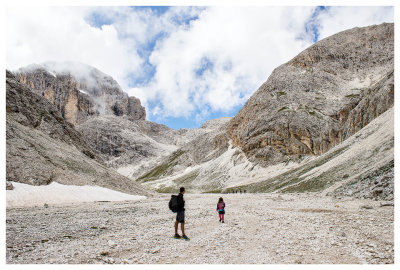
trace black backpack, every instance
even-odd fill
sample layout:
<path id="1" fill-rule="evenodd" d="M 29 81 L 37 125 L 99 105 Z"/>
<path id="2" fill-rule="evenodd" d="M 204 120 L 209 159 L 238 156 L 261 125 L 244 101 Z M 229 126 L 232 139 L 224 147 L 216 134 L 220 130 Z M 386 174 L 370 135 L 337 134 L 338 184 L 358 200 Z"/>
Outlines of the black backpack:
<path id="1" fill-rule="evenodd" d="M 176 213 L 178 210 L 179 205 L 178 200 L 178 196 L 176 195 L 171 195 L 171 198 L 169 202 L 169 208 L 172 212 Z"/>

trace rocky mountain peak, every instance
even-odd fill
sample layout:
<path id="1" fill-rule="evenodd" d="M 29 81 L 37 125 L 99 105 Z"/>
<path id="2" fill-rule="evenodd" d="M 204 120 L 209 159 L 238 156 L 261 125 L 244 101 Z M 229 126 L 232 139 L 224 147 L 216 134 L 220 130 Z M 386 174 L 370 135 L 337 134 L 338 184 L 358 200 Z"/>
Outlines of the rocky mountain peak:
<path id="1" fill-rule="evenodd" d="M 112 77 L 104 73 L 93 67 L 84 64 L 73 62 L 46 62 L 42 64 L 36 64 L 21 68 L 14 72 L 17 79 L 22 83 L 26 84 L 38 94 L 44 97 L 56 106 L 66 120 L 73 124 L 78 124 L 86 121 L 88 117 L 98 115 L 113 115 L 120 116 L 125 115 L 131 120 L 144 120 L 146 117 L 145 107 L 141 106 L 140 100 L 134 97 L 129 97 Z"/>
<path id="2" fill-rule="evenodd" d="M 234 145 L 240 147 L 252 161 L 265 165 L 279 163 L 288 156 L 302 155 L 306 154 L 319 155 L 324 153 L 334 146 L 340 143 L 366 125 L 373 119 L 393 105 L 394 87 L 393 81 L 394 59 L 394 24 L 382 24 L 368 27 L 350 29 L 324 39 L 309 47 L 291 60 L 275 69 L 266 82 L 260 87 L 228 125 L 228 134 Z M 379 99 L 378 103 L 370 102 Z"/>

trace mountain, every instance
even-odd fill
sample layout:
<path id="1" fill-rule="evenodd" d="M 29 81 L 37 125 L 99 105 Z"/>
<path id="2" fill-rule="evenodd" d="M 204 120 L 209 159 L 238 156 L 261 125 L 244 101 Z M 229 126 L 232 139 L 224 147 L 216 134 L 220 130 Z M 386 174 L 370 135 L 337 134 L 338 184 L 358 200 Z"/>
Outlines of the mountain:
<path id="1" fill-rule="evenodd" d="M 201 192 L 208 189 L 208 190 L 215 186 L 219 186 L 219 179 L 223 174 L 216 168 L 224 166 L 223 161 L 223 155 L 228 150 L 229 144 L 225 130 L 230 118 L 221 118 L 208 121 L 200 127 L 190 141 L 185 143 L 174 152 L 162 160 L 155 166 L 139 177 L 137 180 L 150 188 L 155 189 L 160 192 L 172 192 L 182 185 L 189 188 L 193 192 Z"/>
<path id="2" fill-rule="evenodd" d="M 295 192 L 320 191 L 334 187 L 339 190 L 340 185 L 354 180 L 351 185 L 360 188 L 357 183 L 369 179 L 362 188 L 368 189 L 385 174 L 385 181 L 393 183 L 393 122 L 383 126 L 382 121 L 393 121 L 394 81 L 394 24 L 382 24 L 368 27 L 356 28 L 341 32 L 317 42 L 286 63 L 275 69 L 264 84 L 253 94 L 236 116 L 222 126 L 199 137 L 181 147 L 138 178 L 137 180 L 147 187 L 166 192 L 173 190 L 182 185 L 195 192 L 219 192 L 242 188 L 254 192 Z M 365 147 L 357 150 L 358 155 L 349 160 L 350 153 L 347 149 L 353 149 L 353 144 L 360 144 L 353 136 L 372 138 L 363 142 Z M 391 196 L 393 189 L 389 188 L 385 198 Z M 381 134 L 385 136 L 380 140 L 373 134 Z M 375 120 L 381 123 L 368 125 Z M 387 120 L 377 120 L 381 115 Z M 347 194 L 345 189 L 341 194 Z"/>
<path id="3" fill-rule="evenodd" d="M 283 173 L 272 177 L 265 177 L 265 179 L 256 183 L 245 184 L 234 188 L 236 189 L 245 189 L 250 192 L 278 192 L 282 193 L 305 192 L 320 192 L 340 197 L 347 196 L 351 196 L 363 198 L 394 200 L 394 109 L 392 107 L 372 121 L 366 126 L 346 140 L 329 150 L 329 151 Z"/>
<path id="4" fill-rule="evenodd" d="M 61 115 L 69 122 L 75 125 L 82 123 L 92 116 L 105 115 L 110 115 L 125 116 L 131 120 L 145 120 L 146 116 L 145 108 L 141 105 L 140 100 L 134 97 L 129 97 L 112 77 L 104 73 L 93 67 L 79 63 L 73 62 L 48 62 L 37 65 L 36 64 L 21 68 L 13 72 L 18 81 L 27 85 L 36 93 L 44 97 L 56 106 Z"/>
<path id="5" fill-rule="evenodd" d="M 160 124 L 145 120 L 146 115 L 145 110 L 140 104 L 140 100 L 128 96 L 111 76 L 105 74 L 93 67 L 75 62 L 47 62 L 39 65 L 31 65 L 19 69 L 13 72 L 16 79 L 37 94 L 42 96 L 55 105 L 62 118 L 74 125 L 82 140 L 96 156 L 100 160 L 108 167 L 116 169 L 121 173 L 134 179 L 145 171 L 159 162 L 161 158 L 170 154 L 187 142 L 204 133 L 209 129 L 185 129 L 175 130 Z"/>
<path id="6" fill-rule="evenodd" d="M 64 119 L 56 106 L 40 95 L 36 94 L 34 90 L 19 82 L 17 78 L 12 73 L 7 71 L 6 77 L 6 180 L 34 185 L 45 185 L 54 181 L 65 185 L 94 185 L 109 188 L 131 194 L 149 195 L 153 193 L 148 191 L 135 182 L 106 167 L 99 156 L 84 141 L 81 134 L 75 130 L 73 125 Z"/>
<path id="7" fill-rule="evenodd" d="M 58 124 L 53 125 L 58 132 L 46 131 L 76 150 L 106 170 L 113 169 L 148 188 L 161 192 L 174 192 L 182 185 L 190 192 L 229 192 L 240 189 L 252 192 L 320 192 L 337 196 L 353 196 L 381 199 L 393 199 L 394 172 L 394 134 L 393 129 L 394 79 L 394 24 L 382 24 L 368 27 L 349 29 L 317 42 L 286 63 L 276 68 L 267 79 L 233 118 L 224 118 L 207 121 L 198 129 L 173 130 L 163 125 L 145 120 L 145 110 L 136 98 L 127 96 L 112 78 L 90 66 L 68 63 L 48 63 L 26 67 L 15 72 L 14 83 L 20 82 L 39 97 L 53 104 L 48 111 L 57 116 L 57 121 L 70 128 L 61 129 Z M 7 158 L 12 161 L 15 156 L 31 153 L 25 150 L 18 152 L 18 137 L 46 126 L 46 121 L 32 120 L 27 131 L 14 133 L 7 125 L 7 146 L 15 152 L 7 151 Z M 8 126 L 36 114 L 21 116 L 22 106 L 14 111 L 7 109 Z M 15 167 L 10 161 L 11 175 L 26 157 L 18 159 Z M 32 105 L 31 111 L 40 110 L 39 106 Z M 50 181 L 43 176 L 41 182 L 46 183 Z"/>
<path id="8" fill-rule="evenodd" d="M 142 120 L 131 121 L 125 116 L 119 117 L 111 115 L 101 116 L 91 118 L 76 127 L 78 131 L 82 134 L 84 139 L 92 149 L 96 149 L 103 161 L 110 167 L 117 168 L 132 164 L 145 163 L 161 156 L 168 155 L 178 148 L 176 144 L 176 131 L 165 126 L 148 121 Z"/>
<path id="9" fill-rule="evenodd" d="M 265 83 L 256 91 L 230 123 L 227 132 L 232 141 L 233 145 L 240 147 L 251 161 L 264 166 L 281 162 L 288 156 L 317 155 L 325 153 L 335 145 L 339 144 L 366 125 L 372 120 L 393 106 L 394 88 L 393 76 L 394 66 L 394 24 L 382 24 L 381 25 L 354 29 L 344 31 L 322 40 L 313 45 L 288 62 L 275 69 Z"/>

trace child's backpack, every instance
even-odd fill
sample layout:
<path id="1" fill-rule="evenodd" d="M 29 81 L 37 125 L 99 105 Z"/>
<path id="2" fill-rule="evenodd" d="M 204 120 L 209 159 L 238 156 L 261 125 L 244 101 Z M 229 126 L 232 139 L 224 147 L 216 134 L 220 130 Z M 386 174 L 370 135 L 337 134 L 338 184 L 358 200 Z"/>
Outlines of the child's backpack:
<path id="1" fill-rule="evenodd" d="M 225 203 L 224 202 L 220 202 L 218 203 L 219 211 L 220 211 L 224 210 L 225 206 Z"/>
<path id="2" fill-rule="evenodd" d="M 171 198 L 169 202 L 169 208 L 172 212 L 176 213 L 178 209 L 179 204 L 178 203 L 178 196 L 176 195 L 171 195 Z"/>

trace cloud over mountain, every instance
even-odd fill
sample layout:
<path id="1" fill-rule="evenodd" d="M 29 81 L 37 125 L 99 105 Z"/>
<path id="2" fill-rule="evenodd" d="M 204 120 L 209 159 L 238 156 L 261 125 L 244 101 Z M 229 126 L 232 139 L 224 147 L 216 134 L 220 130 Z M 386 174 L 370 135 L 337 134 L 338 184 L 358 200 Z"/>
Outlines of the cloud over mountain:
<path id="1" fill-rule="evenodd" d="M 167 123 L 170 118 L 185 118 L 194 123 L 199 123 L 217 114 L 221 116 L 234 114 L 273 70 L 277 66 L 289 60 L 302 50 L 317 40 L 339 31 L 356 26 L 362 26 L 393 21 L 393 7 L 387 7 L 231 7 L 133 7 L 112 7 L 14 7 L 6 9 L 7 21 L 7 52 L 6 67 L 12 70 L 33 63 L 40 63 L 46 61 L 77 61 L 94 66 L 115 78 L 129 94 L 139 97 L 147 109 L 149 119 Z"/>

